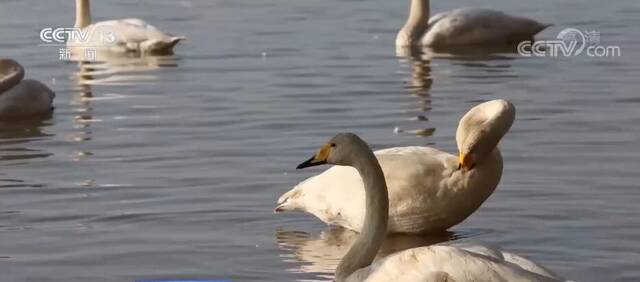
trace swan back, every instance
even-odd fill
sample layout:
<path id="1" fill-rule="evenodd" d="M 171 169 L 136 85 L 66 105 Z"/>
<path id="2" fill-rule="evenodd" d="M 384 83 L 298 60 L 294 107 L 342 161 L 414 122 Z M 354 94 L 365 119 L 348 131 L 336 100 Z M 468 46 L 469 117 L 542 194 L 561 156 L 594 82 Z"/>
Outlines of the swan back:
<path id="1" fill-rule="evenodd" d="M 539 266 L 527 259 L 504 251 L 500 248 L 483 244 L 472 244 L 446 243 L 432 246 L 414 248 L 396 253 L 375 262 L 370 266 L 354 273 L 352 281 L 437 281 L 472 281 L 481 282 L 504 281 L 520 281 L 541 282 L 562 281 L 565 280 Z M 518 263 L 526 260 L 525 266 Z"/>
<path id="2" fill-rule="evenodd" d="M 14 87 L 23 79 L 25 74 L 24 69 L 19 63 L 11 59 L 5 58 L 0 58 L 0 95 L 6 91 Z"/>
<path id="3" fill-rule="evenodd" d="M 469 110 L 462 118 L 459 123 L 456 134 L 456 142 L 461 155 L 468 155 L 473 154 L 476 161 L 480 161 L 495 149 L 499 141 L 507 132 L 515 119 L 515 108 L 513 104 L 505 100 L 499 99 L 486 102 L 478 105 Z"/>
<path id="4" fill-rule="evenodd" d="M 524 40 L 531 40 L 535 35 L 549 26 L 531 19 L 509 15 L 503 12 L 489 9 L 463 8 L 439 13 L 430 18 L 427 32 L 423 34 L 421 41 L 422 45 L 434 47 L 459 46 L 472 45 L 494 45 L 501 46 L 517 44 Z"/>
<path id="5" fill-rule="evenodd" d="M 35 80 L 27 79 L 22 81 L 8 91 L 0 95 L 0 118 L 14 118 L 18 117 L 42 115 L 49 114 L 53 110 L 51 105 L 56 94 L 44 84 Z"/>

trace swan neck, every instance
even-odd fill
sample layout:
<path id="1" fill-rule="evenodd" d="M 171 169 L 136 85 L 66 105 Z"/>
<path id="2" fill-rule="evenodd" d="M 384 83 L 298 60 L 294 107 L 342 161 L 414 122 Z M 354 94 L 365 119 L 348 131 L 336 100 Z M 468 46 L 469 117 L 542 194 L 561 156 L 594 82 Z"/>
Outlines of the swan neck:
<path id="1" fill-rule="evenodd" d="M 491 153 L 497 146 L 500 141 L 507 132 L 515 120 L 515 108 L 510 102 L 503 100 L 493 100 L 479 105 L 471 109 L 461 120 L 456 133 L 456 141 L 460 153 L 465 155 L 472 154 L 475 161 L 481 161 Z"/>
<path id="2" fill-rule="evenodd" d="M 383 172 L 376 157 L 367 146 L 363 153 L 354 155 L 359 156 L 353 165 L 356 168 L 364 182 L 365 194 L 365 217 L 362 230 L 358 237 L 347 253 L 340 262 L 336 270 L 336 281 L 340 282 L 345 280 L 356 271 L 369 265 L 372 263 L 387 234 L 388 212 L 388 193 Z"/>
<path id="3" fill-rule="evenodd" d="M 428 27 L 428 23 L 430 14 L 430 0 L 412 0 L 407 21 L 399 33 L 396 41 L 397 45 L 413 45 L 418 44 Z"/>
<path id="4" fill-rule="evenodd" d="M 91 21 L 90 10 L 89 0 L 76 0 L 76 16 L 74 28 L 83 28 L 89 25 L 90 25 Z"/>

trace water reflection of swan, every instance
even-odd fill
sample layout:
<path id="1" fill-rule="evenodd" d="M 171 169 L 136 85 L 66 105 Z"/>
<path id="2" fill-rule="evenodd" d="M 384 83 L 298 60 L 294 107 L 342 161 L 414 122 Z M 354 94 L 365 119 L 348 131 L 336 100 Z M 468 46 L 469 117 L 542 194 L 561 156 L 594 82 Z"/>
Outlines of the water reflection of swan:
<path id="1" fill-rule="evenodd" d="M 421 56 L 422 52 L 418 49 L 411 48 L 402 48 L 405 50 L 413 50 L 398 54 L 401 63 L 408 66 L 410 68 L 410 72 L 408 84 L 408 89 L 412 96 L 416 97 L 419 107 L 414 111 L 418 111 L 416 115 L 412 120 L 421 123 L 428 121 L 425 113 L 431 110 L 432 98 L 430 94 L 430 90 L 433 83 L 433 79 L 431 75 L 430 59 L 423 59 Z M 403 129 L 399 127 L 395 127 L 395 133 L 405 133 L 425 137 L 431 136 L 436 131 L 433 127 L 414 129 Z"/>
<path id="2" fill-rule="evenodd" d="M 341 259 L 343 257 L 357 237 L 357 233 L 347 229 L 341 228 L 327 228 L 318 235 L 314 236 L 308 233 L 299 231 L 288 231 L 278 230 L 276 234 L 276 239 L 279 246 L 292 254 L 284 256 L 290 258 L 302 263 L 294 272 L 315 273 L 324 273 L 328 274 L 333 272 Z M 417 236 L 396 234 L 387 237 L 381 247 L 377 255 L 377 259 L 385 257 L 393 253 L 412 248 L 434 244 L 459 238 L 456 234 L 449 232 L 430 236 Z"/>
<path id="3" fill-rule="evenodd" d="M 388 233 L 428 233 L 441 232 L 461 222 L 473 213 L 493 192 L 500 180 L 502 172 L 502 156 L 496 145 L 509 129 L 515 118 L 515 108 L 510 102 L 503 100 L 494 100 L 477 105 L 469 110 L 460 120 L 456 134 L 456 140 L 459 151 L 459 157 L 430 147 L 399 147 L 380 150 L 375 153 L 382 167 L 389 190 L 390 208 Z M 280 197 L 275 211 L 304 211 L 312 214 L 328 224 L 337 225 L 358 231 L 364 229 L 365 209 L 365 192 L 363 180 L 354 168 L 343 166 L 333 166 L 322 173 L 303 181 Z"/>
<path id="4" fill-rule="evenodd" d="M 44 84 L 38 81 L 29 79 L 23 80 L 25 73 L 24 68 L 17 62 L 11 59 L 0 58 L 0 118 L 17 118 L 29 116 L 47 116 L 51 114 L 53 110 L 52 105 L 55 93 Z"/>
<path id="5" fill-rule="evenodd" d="M 467 8 L 438 13 L 430 18 L 430 0 L 411 0 L 409 15 L 407 22 L 399 32 L 396 39 L 396 46 L 408 46 L 417 45 L 437 47 L 445 47 L 467 45 L 513 45 L 525 40 L 532 40 L 533 36 L 549 26 L 530 19 L 512 16 L 495 10 Z"/>
<path id="6" fill-rule="evenodd" d="M 40 159 L 44 159 L 54 155 L 44 149 L 34 148 L 31 143 L 41 140 L 52 139 L 54 135 L 45 133 L 43 129 L 51 124 L 51 120 L 41 117 L 32 117 L 28 118 L 21 118 L 20 120 L 0 121 L 0 163 L 3 166 L 11 165 L 12 166 L 28 164 Z M 35 184 L 23 179 L 17 179 L 13 173 L 6 173 L 0 170 L 0 188 L 33 187 L 42 187 L 42 184 Z"/>
<path id="7" fill-rule="evenodd" d="M 449 47 L 445 49 L 435 48 L 424 46 L 396 46 L 396 55 L 401 58 L 411 58 L 415 60 L 418 58 L 423 61 L 429 61 L 435 59 L 448 59 L 458 61 L 474 61 L 485 60 L 508 59 L 514 59 L 518 53 L 517 47 L 508 45 L 506 46 L 502 45 L 500 46 L 461 46 Z"/>
<path id="8" fill-rule="evenodd" d="M 173 36 L 167 34 L 139 19 L 127 19 L 103 21 L 91 24 L 90 8 L 90 4 L 89 0 L 76 0 L 76 15 L 75 28 L 82 28 L 87 35 L 88 40 L 73 38 L 68 41 L 68 46 L 73 49 L 80 50 L 84 50 L 91 48 L 99 49 L 113 53 L 165 54 L 171 54 L 175 45 L 185 37 Z"/>
<path id="9" fill-rule="evenodd" d="M 489 245 L 463 243 L 459 244 L 441 244 L 424 247 L 413 248 L 398 252 L 374 262 L 375 258 L 387 235 L 387 229 L 389 202 L 385 177 L 376 157 L 367 144 L 354 134 L 344 133 L 335 136 L 312 157 L 297 167 L 302 168 L 325 164 L 354 167 L 364 183 L 366 205 L 362 207 L 365 211 L 363 229 L 339 263 L 335 272 L 335 282 L 354 281 L 423 281 L 438 282 L 455 281 L 459 282 L 470 281 L 478 282 L 501 281 L 519 281 L 542 282 L 561 281 L 563 280 L 544 268 L 525 258 Z"/>
<path id="10" fill-rule="evenodd" d="M 109 55 L 102 57 L 102 61 L 86 61 L 80 56 L 75 56 L 71 58 L 79 63 L 79 70 L 76 74 L 79 84 L 102 85 L 115 85 L 140 84 L 146 82 L 152 82 L 158 79 L 151 71 L 169 67 L 178 67 L 178 59 L 174 56 L 145 56 L 141 57 L 127 56 L 113 56 Z"/>

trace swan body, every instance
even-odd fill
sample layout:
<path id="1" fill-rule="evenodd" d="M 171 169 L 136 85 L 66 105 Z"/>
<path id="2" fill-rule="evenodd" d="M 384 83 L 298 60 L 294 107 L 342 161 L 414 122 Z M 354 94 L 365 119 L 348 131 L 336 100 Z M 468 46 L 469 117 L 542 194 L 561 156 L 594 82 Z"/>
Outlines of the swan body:
<path id="1" fill-rule="evenodd" d="M 156 54 L 171 54 L 175 45 L 185 38 L 178 36 L 172 36 L 147 23 L 140 19 L 133 18 L 116 20 L 109 20 L 91 24 L 89 2 L 89 0 L 76 0 L 76 22 L 75 27 L 80 28 L 89 37 L 85 40 L 81 40 L 77 39 L 68 41 L 67 45 L 72 48 L 94 48 L 115 53 L 133 53 Z"/>
<path id="2" fill-rule="evenodd" d="M 409 17 L 407 22 L 397 35 L 396 46 L 412 46 L 419 45 L 433 47 L 467 47 L 471 45 L 515 45 L 525 40 L 532 40 L 535 35 L 549 26 L 531 19 L 509 15 L 499 11 L 487 9 L 463 8 L 439 13 L 429 18 L 430 8 L 430 0 L 412 0 Z"/>
<path id="3" fill-rule="evenodd" d="M 511 125 L 515 116 L 515 109 L 512 104 L 504 100 L 495 100 L 475 106 L 461 119 L 457 135 L 460 153 L 474 148 L 482 156 L 477 158 L 474 169 L 464 170 L 457 169 L 460 164 L 457 156 L 429 147 L 398 147 L 376 151 L 375 155 L 383 171 L 388 188 L 389 202 L 389 213 L 388 232 L 417 234 L 441 232 L 461 222 L 474 212 L 494 191 L 500 180 L 503 166 L 500 152 L 495 146 Z M 311 213 L 327 224 L 342 226 L 360 232 L 363 227 L 364 218 L 365 192 L 363 180 L 354 168 L 346 166 L 333 166 L 324 172 L 305 180 L 279 198 L 275 212 L 300 211 Z"/>
<path id="4" fill-rule="evenodd" d="M 50 114 L 53 110 L 52 105 L 55 93 L 44 84 L 38 81 L 29 79 L 23 80 L 24 76 L 24 68 L 17 62 L 10 59 L 0 59 L 0 118 L 12 118 Z"/>
<path id="5" fill-rule="evenodd" d="M 335 136 L 308 160 L 299 165 L 297 169 L 324 164 L 332 164 L 354 167 L 363 179 L 365 194 L 365 217 L 362 231 L 340 262 L 335 272 L 335 282 L 354 281 L 405 281 L 446 282 L 521 281 L 564 281 L 544 268 L 523 257 L 504 251 L 499 248 L 478 244 L 443 244 L 409 249 L 391 255 L 372 264 L 386 237 L 389 203 L 385 177 L 376 157 L 367 144 L 354 133 L 342 133 Z M 466 153 L 460 160 L 461 164 L 459 170 L 468 170 L 474 167 L 469 165 Z"/>
<path id="6" fill-rule="evenodd" d="M 522 281 L 539 282 L 564 281 L 555 274 L 532 261 L 526 258 L 503 250 L 499 247 L 476 243 L 445 243 L 436 245 L 415 248 L 399 252 L 374 262 L 369 266 L 358 270 L 351 275 L 347 281 L 395 281 L 454 282 L 470 281 L 479 282 L 510 281 Z"/>

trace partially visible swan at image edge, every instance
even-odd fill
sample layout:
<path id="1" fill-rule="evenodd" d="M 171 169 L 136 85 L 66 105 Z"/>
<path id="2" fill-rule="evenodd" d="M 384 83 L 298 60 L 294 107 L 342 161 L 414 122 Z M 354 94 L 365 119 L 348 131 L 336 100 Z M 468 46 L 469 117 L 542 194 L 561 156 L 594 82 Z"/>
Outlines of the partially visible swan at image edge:
<path id="1" fill-rule="evenodd" d="M 389 233 L 400 233 L 417 234 L 441 232 L 461 222 L 473 213 L 493 193 L 501 178 L 503 166 L 501 154 L 497 147 L 498 142 L 507 133 L 515 118 L 515 107 L 507 100 L 493 100 L 478 105 L 469 110 L 460 120 L 456 134 L 459 157 L 433 148 L 416 146 L 388 148 L 374 152 L 384 173 L 389 190 Z M 363 229 L 365 198 L 365 192 L 363 180 L 355 169 L 345 166 L 333 166 L 320 174 L 303 181 L 279 198 L 275 212 L 300 211 L 311 213 L 328 224 L 342 226 L 359 232 Z"/>
<path id="2" fill-rule="evenodd" d="M 499 11 L 485 9 L 465 8 L 439 13 L 430 18 L 430 0 L 411 0 L 408 20 L 399 32 L 396 38 L 396 46 L 400 47 L 419 46 L 441 47 L 477 45 L 515 45 L 525 40 L 532 40 L 535 35 L 550 25 L 541 23 L 531 19 L 509 15 Z"/>
<path id="3" fill-rule="evenodd" d="M 308 160 L 298 165 L 298 169 L 325 164 L 330 164 L 353 167 L 364 181 L 365 205 L 361 207 L 365 213 L 363 229 L 335 269 L 335 282 L 352 281 L 393 281 L 452 282 L 534 281 L 538 282 L 553 281 L 563 281 L 563 279 L 528 259 L 503 250 L 497 247 L 484 244 L 462 243 L 447 243 L 409 249 L 398 252 L 373 262 L 379 249 L 386 238 L 389 202 L 385 177 L 376 157 L 367 144 L 354 133 L 342 133 L 335 136 Z"/>
<path id="4" fill-rule="evenodd" d="M 0 58 L 0 118 L 12 118 L 43 115 L 49 115 L 53 110 L 52 104 L 55 94 L 49 87 L 39 81 L 28 79 L 23 80 L 25 73 L 24 68 L 17 62 L 11 59 L 4 58 Z"/>
<path id="5" fill-rule="evenodd" d="M 172 36 L 165 33 L 140 19 L 133 18 L 116 20 L 109 20 L 91 24 L 90 4 L 89 0 L 76 0 L 76 18 L 74 27 L 83 29 L 88 35 L 88 40 L 84 40 L 76 39 L 68 41 L 67 46 L 74 48 L 95 48 L 99 51 L 107 51 L 117 53 L 126 53 L 131 52 L 157 55 L 172 54 L 174 46 L 179 42 L 185 38 L 181 36 Z"/>

